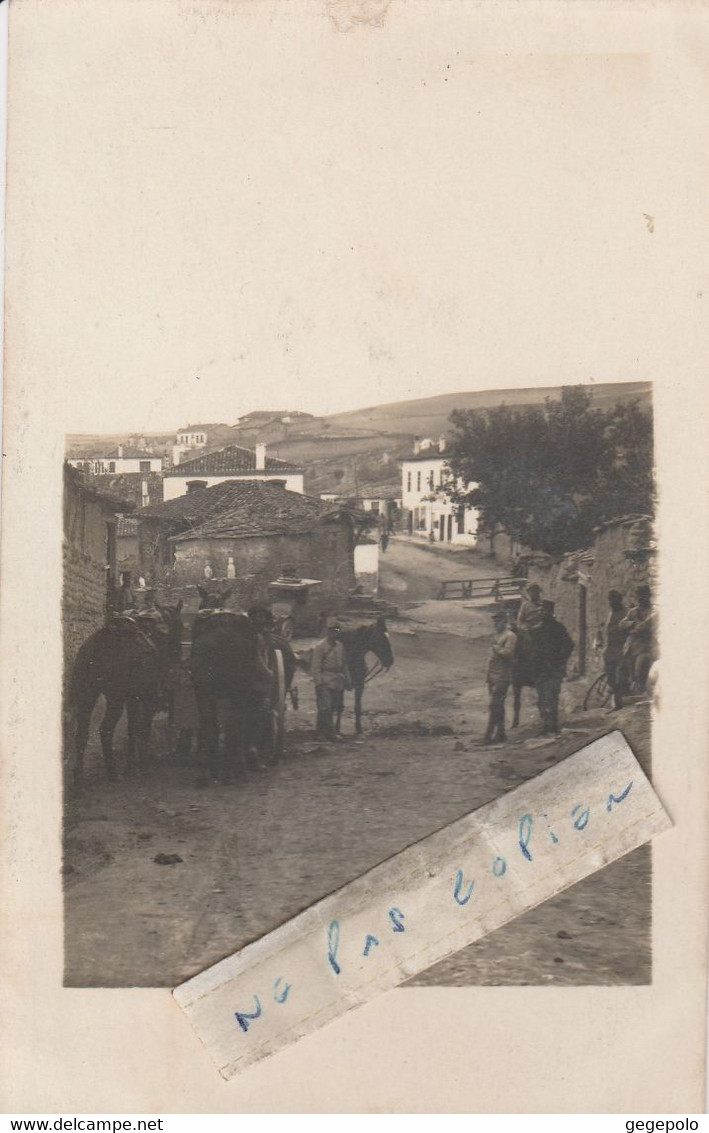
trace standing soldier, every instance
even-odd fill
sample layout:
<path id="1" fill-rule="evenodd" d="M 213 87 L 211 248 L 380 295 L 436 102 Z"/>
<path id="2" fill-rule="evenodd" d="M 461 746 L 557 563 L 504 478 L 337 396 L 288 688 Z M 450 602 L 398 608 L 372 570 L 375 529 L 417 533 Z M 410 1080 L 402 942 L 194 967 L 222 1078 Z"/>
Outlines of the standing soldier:
<path id="1" fill-rule="evenodd" d="M 490 694 L 488 724 L 484 739 L 485 744 L 506 740 L 505 723 L 505 702 L 512 676 L 512 667 L 517 645 L 516 635 L 508 627 L 505 613 L 498 611 L 493 615 L 495 632 L 495 637 L 492 644 L 487 676 L 488 689 Z"/>
<path id="2" fill-rule="evenodd" d="M 558 707 L 561 685 L 566 673 L 567 662 L 574 648 L 574 644 L 565 627 L 554 616 L 554 602 L 545 599 L 541 604 L 541 624 L 534 634 L 534 660 L 539 711 L 542 723 L 542 735 L 560 732 L 558 721 Z"/>
<path id="3" fill-rule="evenodd" d="M 340 639 L 341 631 L 339 625 L 333 624 L 327 627 L 326 637 L 316 645 L 312 652 L 311 673 L 315 685 L 317 713 L 316 735 L 329 741 L 336 740 L 334 718 L 336 714 L 342 711 L 344 690 L 352 687 L 347 664 L 345 649 Z"/>
<path id="4" fill-rule="evenodd" d="M 638 693 L 645 692 L 650 668 L 656 657 L 656 620 L 654 610 L 652 609 L 650 588 L 645 584 L 636 589 L 636 604 L 619 625 L 628 633 L 624 649 L 625 655 L 629 658 L 634 686 Z"/>
<path id="5" fill-rule="evenodd" d="M 613 589 L 608 592 L 608 599 L 610 610 L 605 626 L 603 643 L 604 647 L 603 659 L 605 675 L 613 696 L 614 709 L 619 709 L 623 707 L 623 651 L 628 632 L 623 623 L 626 613 L 622 594 L 618 591 Z"/>

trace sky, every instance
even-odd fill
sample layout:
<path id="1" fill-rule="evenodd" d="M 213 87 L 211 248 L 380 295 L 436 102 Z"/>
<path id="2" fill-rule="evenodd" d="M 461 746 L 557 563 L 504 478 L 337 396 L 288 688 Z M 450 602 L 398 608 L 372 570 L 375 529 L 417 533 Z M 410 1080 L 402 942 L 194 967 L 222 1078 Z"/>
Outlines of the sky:
<path id="1" fill-rule="evenodd" d="M 669 125 L 655 121 L 648 91 L 650 64 L 645 54 L 492 54 L 459 5 L 439 7 L 440 23 L 422 35 L 426 6 L 393 4 L 384 25 L 337 33 L 318 5 L 180 5 L 181 18 L 167 22 L 159 4 L 68 5 L 59 0 L 48 9 L 18 65 L 17 97 L 36 129 L 19 136 L 14 160 L 40 172 L 32 181 L 32 227 L 22 234 L 22 255 L 32 269 L 32 309 L 43 335 L 23 326 L 28 372 L 53 377 L 48 409 L 68 432 L 167 431 L 189 421 L 234 421 L 249 410 L 294 408 L 321 414 L 458 390 L 650 379 L 663 332 L 652 308 L 668 236 L 653 218 L 657 154 Z"/>

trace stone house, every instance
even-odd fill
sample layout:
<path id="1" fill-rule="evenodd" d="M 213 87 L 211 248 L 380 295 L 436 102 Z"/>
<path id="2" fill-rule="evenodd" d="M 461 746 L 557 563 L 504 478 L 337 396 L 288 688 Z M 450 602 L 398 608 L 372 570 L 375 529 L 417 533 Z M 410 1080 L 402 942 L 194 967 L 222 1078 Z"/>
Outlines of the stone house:
<path id="1" fill-rule="evenodd" d="M 366 519 L 357 513 L 287 489 L 283 481 L 261 480 L 232 480 L 209 487 L 197 487 L 157 507 L 143 509 L 135 516 L 138 526 L 139 570 L 152 585 L 183 588 L 205 583 L 207 577 L 233 585 L 235 601 L 243 606 L 272 599 L 268 586 L 287 571 L 303 578 L 319 581 L 312 593 L 319 609 L 348 594 L 355 586 L 354 549 Z M 230 577 L 230 558 L 236 578 Z"/>
<path id="2" fill-rule="evenodd" d="M 600 651 L 594 647 L 608 616 L 607 592 L 613 588 L 623 593 L 627 608 L 634 603 L 635 591 L 639 585 L 653 585 L 653 573 L 656 550 L 651 516 L 631 515 L 606 522 L 596 529 L 594 541 L 588 549 L 568 554 L 557 560 L 542 554 L 525 554 L 529 581 L 539 584 L 543 597 L 555 602 L 555 617 L 565 625 L 574 640 L 576 647 L 569 666 L 570 674 L 582 676 L 587 673 L 595 676 L 603 666 Z"/>
<path id="3" fill-rule="evenodd" d="M 190 486 L 211 487 L 229 480 L 285 480 L 288 490 L 303 493 L 303 468 L 285 461 L 268 456 L 265 445 L 259 443 L 254 450 L 235 445 L 201 455 L 173 467 L 165 472 L 163 491 L 165 502 L 186 494 Z"/>
<path id="4" fill-rule="evenodd" d="M 130 505 L 126 500 L 99 491 L 77 471 L 65 463 L 64 468 L 63 530 L 63 639 L 65 680 L 71 669 L 76 653 L 85 639 L 103 624 L 114 589 L 118 583 L 117 544 L 118 513 L 129 510 Z"/>

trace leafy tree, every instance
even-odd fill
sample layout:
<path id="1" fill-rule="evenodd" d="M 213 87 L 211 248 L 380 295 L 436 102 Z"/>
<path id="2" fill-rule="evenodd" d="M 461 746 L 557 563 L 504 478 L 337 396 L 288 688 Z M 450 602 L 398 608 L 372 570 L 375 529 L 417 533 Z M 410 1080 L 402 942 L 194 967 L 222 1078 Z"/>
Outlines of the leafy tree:
<path id="1" fill-rule="evenodd" d="M 447 454 L 452 478 L 449 494 L 457 502 L 478 508 L 483 529 L 493 538 L 502 531 L 528 546 L 554 554 L 586 547 L 592 539 L 593 528 L 603 521 L 632 512 L 652 513 L 653 497 L 652 420 L 636 402 L 620 403 L 607 412 L 593 407 L 590 391 L 585 387 L 563 387 L 560 401 L 546 400 L 544 406 L 515 410 L 505 405 L 482 411 L 455 411 L 451 416 L 454 431 Z M 472 489 L 454 487 L 457 482 L 475 485 Z"/>

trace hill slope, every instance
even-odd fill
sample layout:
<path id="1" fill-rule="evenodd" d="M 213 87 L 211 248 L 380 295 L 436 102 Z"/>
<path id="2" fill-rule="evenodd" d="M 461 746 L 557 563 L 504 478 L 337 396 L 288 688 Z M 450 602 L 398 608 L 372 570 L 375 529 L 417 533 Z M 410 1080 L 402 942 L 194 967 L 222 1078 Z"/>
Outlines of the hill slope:
<path id="1" fill-rule="evenodd" d="M 459 392 L 381 405 L 330 416 L 325 420 L 344 432 L 350 429 L 366 429 L 389 435 L 437 435 L 449 429 L 449 415 L 455 409 L 485 409 L 504 403 L 518 407 L 542 404 L 547 397 L 557 401 L 561 395 L 561 386 L 534 388 Z M 649 408 L 651 403 L 651 384 L 646 382 L 594 384 L 588 387 L 592 392 L 594 405 L 599 408 L 609 409 L 618 401 L 638 399 Z"/>

